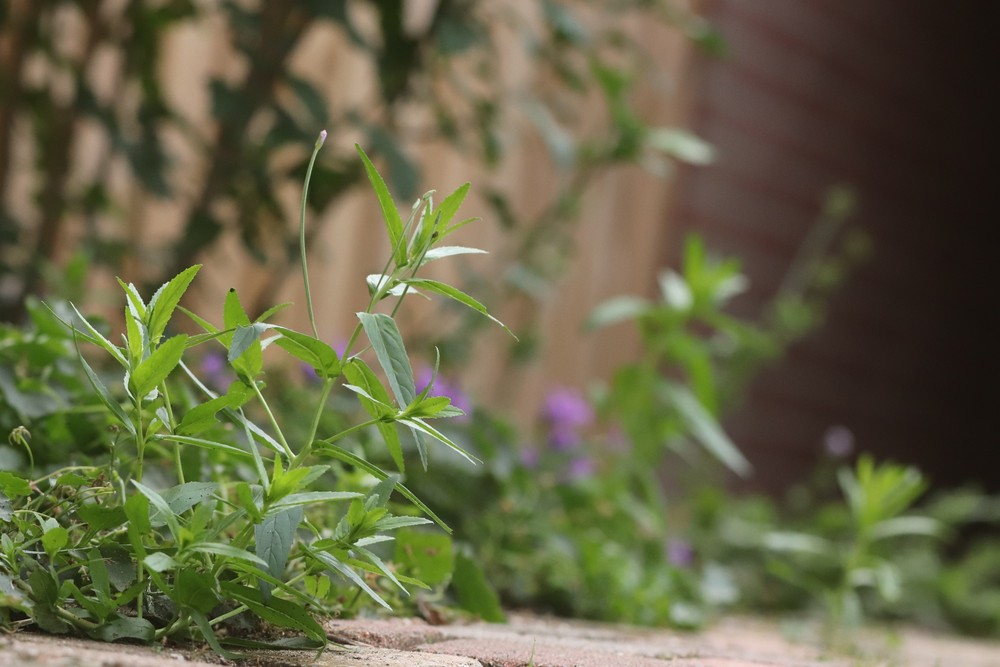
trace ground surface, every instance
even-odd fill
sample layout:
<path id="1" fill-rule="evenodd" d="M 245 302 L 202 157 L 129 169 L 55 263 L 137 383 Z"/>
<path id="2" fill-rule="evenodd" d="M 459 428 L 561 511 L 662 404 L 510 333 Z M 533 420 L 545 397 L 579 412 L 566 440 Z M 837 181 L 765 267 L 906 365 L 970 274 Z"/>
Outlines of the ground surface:
<path id="1" fill-rule="evenodd" d="M 767 667 L 872 667 L 880 666 L 949 667 L 1000 667 L 1000 643 L 937 636 L 913 630 L 868 630 L 850 639 L 855 648 L 848 652 L 823 650 L 810 638 L 809 626 L 744 619 L 725 619 L 704 632 L 691 634 L 515 616 L 508 625 L 479 624 L 431 626 L 413 619 L 333 621 L 326 626 L 334 643 L 318 659 L 312 651 L 272 651 L 249 654 L 249 667 Z M 220 662 L 209 650 L 112 645 L 24 633 L 0 638 L 0 667 L 209 667 Z"/>

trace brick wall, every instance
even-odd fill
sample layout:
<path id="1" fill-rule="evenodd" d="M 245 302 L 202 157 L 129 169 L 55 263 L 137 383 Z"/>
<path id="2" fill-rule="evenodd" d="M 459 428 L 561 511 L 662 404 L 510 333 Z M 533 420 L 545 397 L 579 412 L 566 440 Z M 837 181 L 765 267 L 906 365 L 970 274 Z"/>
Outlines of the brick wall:
<path id="1" fill-rule="evenodd" d="M 831 302 L 827 327 L 790 351 L 787 363 L 756 380 L 745 404 L 730 417 L 730 430 L 757 463 L 757 484 L 774 489 L 801 474 L 820 454 L 820 438 L 827 427 L 840 423 L 855 432 L 859 447 L 924 466 L 936 481 L 952 483 L 972 478 L 999 485 L 997 438 L 985 422 L 996 393 L 987 369 L 996 356 L 989 346 L 997 330 L 987 331 L 987 267 L 991 259 L 987 243 L 990 152 L 986 143 L 989 114 L 984 108 L 989 55 L 987 3 L 942 3 L 856 0 L 719 0 L 705 4 L 709 18 L 728 41 L 731 58 L 701 62 L 694 129 L 716 145 L 720 157 L 713 167 L 683 176 L 674 217 L 676 228 L 701 232 L 717 251 L 741 255 L 754 287 L 736 306 L 746 313 L 758 310 L 775 289 L 794 252 L 817 215 L 824 191 L 835 183 L 851 184 L 860 198 L 858 221 L 874 238 L 875 256 Z"/>

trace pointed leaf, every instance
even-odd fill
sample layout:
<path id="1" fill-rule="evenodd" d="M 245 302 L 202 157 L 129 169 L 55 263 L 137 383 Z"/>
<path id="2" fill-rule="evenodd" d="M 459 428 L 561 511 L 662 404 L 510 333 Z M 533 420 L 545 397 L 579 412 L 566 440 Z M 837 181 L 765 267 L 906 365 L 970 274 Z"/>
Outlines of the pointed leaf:
<path id="1" fill-rule="evenodd" d="M 377 479 L 384 480 L 390 477 L 389 473 L 384 471 L 360 457 L 345 449 L 334 444 L 320 443 L 317 447 L 316 453 L 326 455 L 363 470 Z M 394 488 L 405 497 L 424 514 L 429 517 L 446 532 L 451 534 L 453 530 L 410 490 L 402 484 L 397 482 Z"/>
<path id="2" fill-rule="evenodd" d="M 395 321 L 389 315 L 360 312 L 358 316 L 380 363 L 399 406 L 403 407 L 410 404 L 416 395 L 412 371 L 402 338 Z"/>
<path id="3" fill-rule="evenodd" d="M 80 361 L 88 378 L 101 400 L 105 405 L 120 422 L 129 433 L 134 436 L 136 435 L 135 426 L 128 417 L 119 403 L 111 394 L 107 388 L 78 351 Z"/>
<path id="4" fill-rule="evenodd" d="M 399 422 L 432 437 L 452 449 L 472 464 L 481 463 L 478 459 L 469 454 L 459 446 L 442 433 L 419 418 L 402 418 Z"/>
<path id="5" fill-rule="evenodd" d="M 488 254 L 487 251 L 475 248 L 459 246 L 439 246 L 441 247 L 432 248 L 426 252 L 421 263 L 422 265 L 435 260 L 452 256 L 470 254 Z"/>
<path id="6" fill-rule="evenodd" d="M 326 634 L 323 628 L 308 612 L 305 608 L 294 603 L 283 599 L 274 597 L 267 599 L 257 590 L 229 582 L 223 582 L 222 587 L 223 592 L 229 597 L 249 607 L 252 611 L 263 619 L 277 626 L 303 631 L 311 640 L 326 643 Z"/>
<path id="7" fill-rule="evenodd" d="M 355 146 L 363 162 L 366 173 L 378 200 L 397 266 L 405 266 L 407 262 L 407 248 L 403 237 L 404 233 L 403 222 L 384 181 L 364 151 L 356 144 Z"/>
<path id="8" fill-rule="evenodd" d="M 157 344 L 182 297 L 202 266 L 195 265 L 186 269 L 158 289 L 151 299 L 148 308 L 148 328 L 150 340 L 153 345 Z"/>
<path id="9" fill-rule="evenodd" d="M 676 408 L 697 441 L 712 455 L 734 472 L 742 476 L 748 475 L 752 469 L 751 465 L 713 417 L 685 387 L 671 383 L 665 383 L 660 388 L 668 402 Z"/>
<path id="10" fill-rule="evenodd" d="M 438 281 L 428 279 L 412 278 L 405 281 L 408 285 L 416 287 L 445 296 L 466 306 L 485 316 L 503 328 L 507 333 L 516 338 L 512 332 L 499 320 L 491 315 L 484 305 L 469 295 L 454 287 Z"/>
<path id="11" fill-rule="evenodd" d="M 309 551 L 315 558 L 332 570 L 341 574 L 346 578 L 364 591 L 371 598 L 385 608 L 391 610 L 391 608 L 368 584 L 365 580 L 358 575 L 351 566 L 343 562 L 331 554 L 325 552 L 315 551 Z"/>
<path id="12" fill-rule="evenodd" d="M 132 387 L 133 395 L 140 398 L 145 396 L 157 387 L 178 365 L 185 350 L 187 335 L 181 334 L 169 339 L 162 344 L 132 372 L 130 380 Z"/>

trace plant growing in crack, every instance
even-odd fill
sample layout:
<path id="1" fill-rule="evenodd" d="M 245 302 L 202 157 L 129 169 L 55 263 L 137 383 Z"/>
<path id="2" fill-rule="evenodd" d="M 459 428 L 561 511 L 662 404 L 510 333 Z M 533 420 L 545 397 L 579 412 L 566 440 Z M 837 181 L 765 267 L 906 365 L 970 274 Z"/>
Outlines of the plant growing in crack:
<path id="1" fill-rule="evenodd" d="M 0 623 L 5 628 L 32 626 L 54 633 L 80 632 L 101 640 L 202 638 L 224 657 L 235 657 L 232 648 L 260 643 L 243 636 L 264 622 L 301 633 L 298 638 L 279 640 L 281 646 L 322 648 L 328 639 L 315 615 L 348 607 L 336 581 L 388 608 L 380 586 L 424 586 L 419 580 L 398 575 L 378 552 L 397 529 L 435 522 L 448 532 L 449 528 L 402 483 L 404 438 L 411 438 L 426 469 L 429 443 L 438 443 L 472 462 L 473 458 L 431 422 L 463 414 L 446 396 L 432 395 L 436 369 L 419 392 L 395 317 L 405 297 L 416 292 L 446 296 L 492 319 L 483 305 L 455 287 L 417 275 L 426 263 L 450 256 L 483 251 L 441 243 L 471 220 L 456 217 L 469 188 L 467 183 L 435 205 L 432 191 L 419 199 L 405 218 L 397 209 L 380 174 L 361 148 L 357 150 L 379 203 L 392 250 L 381 273 L 367 278 L 370 298 L 342 354 L 318 337 L 306 256 L 306 201 L 313 165 L 327 135 L 324 131 L 316 142 L 306 175 L 300 224 L 302 275 L 312 333 L 304 333 L 269 322 L 285 303 L 251 319 L 234 288 L 226 295 L 221 326 L 178 305 L 201 266 L 186 268 L 145 300 L 134 286 L 119 280 L 125 295 L 125 332 L 117 345 L 73 306 L 57 315 L 72 332 L 73 340 L 102 348 L 118 371 L 108 374 L 95 369 L 78 349 L 80 363 L 110 420 L 110 455 L 100 464 L 60 468 L 31 480 L 9 472 L 0 473 Z M 277 348 L 311 367 L 320 381 L 306 437 L 288 438 L 280 415 L 271 410 L 263 370 L 264 351 Z M 235 378 L 222 390 L 214 390 L 184 359 L 189 350 L 201 346 L 219 346 Z M 355 394 L 368 418 L 331 434 L 320 432 L 321 417 L 337 387 Z M 398 470 L 392 473 L 373 464 L 351 443 L 365 429 L 376 429 Z M 169 333 L 177 312 L 187 314 L 203 331 L 197 334 Z M 410 508 L 398 513 L 389 501 L 394 493 L 408 501 Z M 374 357 L 382 376 L 364 358 Z"/>

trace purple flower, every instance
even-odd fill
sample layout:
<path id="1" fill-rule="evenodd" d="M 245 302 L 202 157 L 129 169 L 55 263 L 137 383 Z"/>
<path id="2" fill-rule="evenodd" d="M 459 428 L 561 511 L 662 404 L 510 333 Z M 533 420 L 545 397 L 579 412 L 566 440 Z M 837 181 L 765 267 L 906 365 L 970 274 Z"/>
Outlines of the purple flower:
<path id="1" fill-rule="evenodd" d="M 224 352 L 216 350 L 212 350 L 204 355 L 201 359 L 199 367 L 203 381 L 211 388 L 217 391 L 224 391 L 235 378 L 230 369 Z"/>
<path id="2" fill-rule="evenodd" d="M 455 383 L 439 374 L 436 378 L 433 378 L 433 370 L 428 367 L 424 367 L 418 373 L 415 379 L 415 385 L 418 393 L 423 391 L 430 383 L 434 379 L 434 385 L 430 391 L 428 396 L 442 396 L 450 399 L 452 405 L 460 409 L 468 415 L 472 409 L 472 402 L 470 397 Z"/>
<path id="3" fill-rule="evenodd" d="M 669 563 L 673 566 L 679 568 L 688 568 L 693 564 L 694 556 L 694 550 L 691 544 L 685 540 L 678 538 L 673 538 L 668 541 L 667 548 L 667 558 Z"/>
<path id="4" fill-rule="evenodd" d="M 842 459 L 847 457 L 854 451 L 855 445 L 855 437 L 852 431 L 843 425 L 835 425 L 828 428 L 823 435 L 823 442 L 824 448 L 828 456 L 837 459 Z"/>
<path id="5" fill-rule="evenodd" d="M 582 439 L 579 431 L 591 424 L 594 418 L 594 414 L 590 405 L 579 392 L 571 389 L 560 388 L 552 391 L 547 395 L 543 407 L 543 417 L 549 428 L 549 443 L 554 449 L 562 451 L 572 449 L 578 446 Z"/>
<path id="6" fill-rule="evenodd" d="M 593 476 L 596 471 L 596 468 L 593 459 L 589 457 L 577 457 L 572 460 L 566 468 L 565 479 L 569 482 L 575 482 L 584 480 Z"/>

